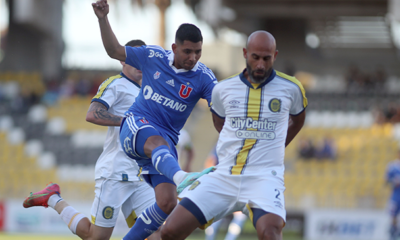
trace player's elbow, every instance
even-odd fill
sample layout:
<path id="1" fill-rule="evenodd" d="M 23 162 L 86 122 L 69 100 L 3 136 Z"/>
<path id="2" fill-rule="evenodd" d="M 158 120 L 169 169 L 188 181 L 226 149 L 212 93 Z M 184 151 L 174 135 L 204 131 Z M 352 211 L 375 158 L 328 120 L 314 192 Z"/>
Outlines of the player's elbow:
<path id="1" fill-rule="evenodd" d="M 105 48 L 108 56 L 113 59 L 119 60 L 120 61 L 124 61 L 126 60 L 125 49 L 123 46 L 117 45 L 116 46 L 112 46 L 108 47 Z"/>
<path id="2" fill-rule="evenodd" d="M 86 115 L 86 121 L 91 123 L 95 123 L 95 118 L 93 114 L 89 113 Z"/>

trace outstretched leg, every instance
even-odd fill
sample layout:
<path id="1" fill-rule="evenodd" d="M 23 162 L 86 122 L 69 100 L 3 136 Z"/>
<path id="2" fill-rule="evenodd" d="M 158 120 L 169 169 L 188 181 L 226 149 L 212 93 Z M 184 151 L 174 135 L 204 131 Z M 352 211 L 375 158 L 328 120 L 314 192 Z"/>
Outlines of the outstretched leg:
<path id="1" fill-rule="evenodd" d="M 50 207 L 57 211 L 60 216 L 72 232 L 78 236 L 82 239 L 97 239 L 101 240 L 110 238 L 113 230 L 113 228 L 105 228 L 96 226 L 92 224 L 87 217 L 80 213 L 60 197 L 60 191 L 59 184 L 51 183 L 44 188 L 44 189 L 40 191 L 35 193 L 31 193 L 29 197 L 27 197 L 23 203 L 23 206 L 26 208 L 37 206 Z"/>

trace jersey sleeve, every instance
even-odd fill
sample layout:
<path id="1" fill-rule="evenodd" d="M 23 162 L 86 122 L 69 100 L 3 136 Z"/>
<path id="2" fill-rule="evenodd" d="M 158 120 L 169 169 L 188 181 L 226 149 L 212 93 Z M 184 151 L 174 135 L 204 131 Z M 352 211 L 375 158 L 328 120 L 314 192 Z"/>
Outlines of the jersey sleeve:
<path id="1" fill-rule="evenodd" d="M 100 85 L 97 94 L 93 97 L 91 102 L 97 102 L 101 103 L 106 106 L 107 110 L 116 102 L 118 96 L 115 82 L 115 78 L 109 78 Z"/>
<path id="2" fill-rule="evenodd" d="M 142 70 L 143 65 L 147 59 L 147 56 L 148 54 L 146 46 L 136 47 L 125 46 L 126 56 L 126 58 L 125 63 L 137 69 Z"/>
<path id="3" fill-rule="evenodd" d="M 202 98 L 206 99 L 210 108 L 211 104 L 211 97 L 213 89 L 218 82 L 214 74 L 211 70 L 207 68 L 203 77 L 207 81 L 204 81 L 205 83 L 203 94 Z"/>
<path id="4" fill-rule="evenodd" d="M 221 97 L 221 89 L 220 84 L 217 84 L 214 88 L 212 92 L 211 107 L 211 111 L 219 117 L 221 118 L 225 118 L 226 115 L 225 110 Z"/>
<path id="5" fill-rule="evenodd" d="M 301 83 L 297 81 L 296 84 L 297 85 L 294 90 L 293 93 L 293 103 L 289 111 L 290 115 L 298 115 L 302 113 L 308 105 L 308 101 L 305 94 L 305 91 Z"/>

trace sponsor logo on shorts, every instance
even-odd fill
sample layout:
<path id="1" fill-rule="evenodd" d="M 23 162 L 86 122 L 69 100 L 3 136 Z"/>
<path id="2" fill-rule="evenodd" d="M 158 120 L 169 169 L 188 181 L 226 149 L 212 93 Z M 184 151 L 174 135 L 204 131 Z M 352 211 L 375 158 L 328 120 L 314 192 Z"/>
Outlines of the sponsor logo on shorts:
<path id="1" fill-rule="evenodd" d="M 196 181 L 192 183 L 188 190 L 190 191 L 195 189 L 199 184 L 200 186 L 200 182 L 201 181 L 197 180 Z"/>
<path id="2" fill-rule="evenodd" d="M 129 179 L 128 178 L 128 174 L 122 174 L 122 181 L 128 181 Z"/>
<path id="3" fill-rule="evenodd" d="M 148 124 L 149 123 L 146 119 L 142 118 L 144 119 L 140 119 L 139 121 L 145 124 Z"/>
<path id="4" fill-rule="evenodd" d="M 274 98 L 270 100 L 269 105 L 269 109 L 273 112 L 280 112 L 281 108 L 281 100 L 276 98 Z"/>
<path id="5" fill-rule="evenodd" d="M 283 207 L 281 203 L 282 202 L 276 201 L 274 201 L 275 207 L 277 207 L 281 209 L 283 209 Z"/>
<path id="6" fill-rule="evenodd" d="M 103 210 L 102 214 L 103 214 L 104 219 L 111 219 L 113 218 L 114 208 L 110 207 L 111 206 L 106 206 Z"/>

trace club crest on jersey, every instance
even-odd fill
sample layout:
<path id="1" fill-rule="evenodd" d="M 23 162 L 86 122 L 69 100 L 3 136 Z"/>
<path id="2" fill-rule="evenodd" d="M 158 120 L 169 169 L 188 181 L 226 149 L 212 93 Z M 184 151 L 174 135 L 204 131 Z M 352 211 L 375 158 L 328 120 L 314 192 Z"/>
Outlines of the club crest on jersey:
<path id="1" fill-rule="evenodd" d="M 281 100 L 276 98 L 274 98 L 270 100 L 269 105 L 269 109 L 273 112 L 280 112 L 281 108 Z"/>
<path id="2" fill-rule="evenodd" d="M 158 79 L 160 77 L 161 73 L 157 71 L 155 71 L 157 72 L 153 75 L 154 79 Z"/>
<path id="3" fill-rule="evenodd" d="M 106 206 L 103 210 L 103 217 L 106 219 L 112 219 L 114 211 L 114 208 L 110 207 L 111 206 Z"/>
<path id="4" fill-rule="evenodd" d="M 200 183 L 198 180 L 193 183 L 191 185 L 188 190 L 190 191 L 195 189 Z"/>
<path id="5" fill-rule="evenodd" d="M 188 98 L 193 89 L 193 88 L 190 87 L 185 85 L 181 84 L 180 91 L 179 90 L 179 95 L 180 97 L 185 99 Z"/>

